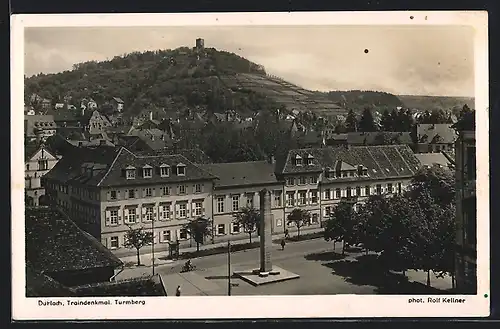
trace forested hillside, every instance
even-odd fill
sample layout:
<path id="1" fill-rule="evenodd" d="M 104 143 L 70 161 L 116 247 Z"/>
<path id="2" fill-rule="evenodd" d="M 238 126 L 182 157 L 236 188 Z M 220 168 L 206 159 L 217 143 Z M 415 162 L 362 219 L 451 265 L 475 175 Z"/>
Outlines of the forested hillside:
<path id="1" fill-rule="evenodd" d="M 258 75 L 266 75 L 262 67 L 235 54 L 208 48 L 200 52 L 186 47 L 171 50 L 136 52 L 123 56 L 117 56 L 110 60 L 101 62 L 92 61 L 73 65 L 73 70 L 55 74 L 41 74 L 25 79 L 25 101 L 29 103 L 28 97 L 34 93 L 55 103 L 62 102 L 65 96 L 71 96 L 72 105 L 78 106 L 81 99 L 92 98 L 100 105 L 108 101 L 113 97 L 124 99 L 126 112 L 132 114 L 138 113 L 145 108 L 154 107 L 175 111 L 185 107 L 206 109 L 216 111 L 223 111 L 228 108 L 235 108 L 243 112 L 253 112 L 257 110 L 276 107 L 276 103 L 254 92 L 246 90 L 232 90 L 224 85 L 220 77 L 235 75 L 239 73 L 250 73 Z"/>

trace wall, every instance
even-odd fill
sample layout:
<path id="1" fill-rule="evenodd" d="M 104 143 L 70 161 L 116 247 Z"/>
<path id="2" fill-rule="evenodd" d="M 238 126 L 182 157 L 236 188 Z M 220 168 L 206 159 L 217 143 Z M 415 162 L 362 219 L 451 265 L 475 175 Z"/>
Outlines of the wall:
<path id="1" fill-rule="evenodd" d="M 273 234 L 283 233 L 284 222 L 283 217 L 283 198 L 281 195 L 281 204 L 276 204 L 274 197 L 276 191 L 283 195 L 283 188 L 281 184 L 271 184 L 267 185 L 241 187 L 225 188 L 216 189 L 213 194 L 213 207 L 214 213 L 212 218 L 214 219 L 214 241 L 218 242 L 237 239 L 242 239 L 249 238 L 249 234 L 244 232 L 241 227 L 239 234 L 232 231 L 235 211 L 232 210 L 232 196 L 239 195 L 239 202 L 240 208 L 247 206 L 247 195 L 253 194 L 253 207 L 260 211 L 260 197 L 259 192 L 265 188 L 273 192 L 271 202 L 273 219 L 271 227 Z M 218 210 L 218 197 L 224 197 L 224 212 L 219 214 Z M 225 234 L 219 234 L 217 226 L 223 224 L 224 226 Z M 255 232 L 251 237 L 257 237 L 259 233 Z"/>
<path id="2" fill-rule="evenodd" d="M 318 229 L 321 225 L 320 217 L 319 198 L 320 190 L 319 185 L 320 175 L 318 172 L 313 174 L 307 174 L 287 175 L 285 176 L 284 197 L 284 212 L 283 216 L 285 229 L 291 232 L 297 231 L 297 227 L 292 223 L 287 223 L 287 217 L 296 207 L 310 211 L 312 220 L 311 224 L 300 228 L 301 232 L 311 229 Z M 306 204 L 302 205 L 299 204 L 299 198 L 300 196 L 299 191 L 306 191 Z M 288 205 L 288 193 L 294 193 L 293 205 Z M 317 199 L 315 203 L 311 194 L 312 191 L 316 191 Z M 303 184 L 300 184 L 300 177 L 305 177 L 307 183 Z M 290 177 L 295 180 L 295 184 L 290 186 L 289 182 Z M 318 219 L 314 223 L 313 217 Z"/>
<path id="3" fill-rule="evenodd" d="M 472 245 L 467 242 L 467 237 L 470 233 L 467 229 L 468 225 L 467 220 L 475 221 L 477 226 L 477 217 L 470 212 L 468 208 L 471 199 L 475 198 L 475 180 L 470 180 L 466 177 L 467 173 L 467 147 L 475 147 L 475 137 L 474 132 L 460 132 L 460 135 L 455 144 L 455 158 L 456 196 L 456 240 L 457 250 L 455 266 L 456 286 L 458 291 L 466 293 L 469 292 L 475 293 L 477 276 L 476 269 L 477 260 L 476 257 L 477 252 L 476 245 Z"/>
<path id="4" fill-rule="evenodd" d="M 33 202 L 32 206 L 39 206 L 40 197 L 45 195 L 45 190 L 41 183 L 41 177 L 51 170 L 57 163 L 59 159 L 49 153 L 43 148 L 42 148 L 34 154 L 25 164 L 25 190 L 28 197 L 32 198 Z M 46 167 L 39 167 L 39 161 L 44 161 L 48 161 Z"/>
<path id="5" fill-rule="evenodd" d="M 152 207 L 154 222 L 155 244 L 159 244 L 162 248 L 167 248 L 168 244 L 163 235 L 164 231 L 170 231 L 170 241 L 179 240 L 184 246 L 190 239 L 182 239 L 180 232 L 182 225 L 187 223 L 191 219 L 204 215 L 212 217 L 212 209 L 211 197 L 212 181 L 188 182 L 187 183 L 138 186 L 134 186 L 136 198 L 130 200 L 127 196 L 128 187 L 122 187 L 115 189 L 110 188 L 102 189 L 101 194 L 100 215 L 101 243 L 111 249 L 117 251 L 122 248 L 125 241 L 125 235 L 129 228 L 126 221 L 131 213 L 131 208 L 136 208 L 137 223 L 127 223 L 133 228 L 143 227 L 150 230 L 154 227 L 152 221 L 148 220 L 145 212 L 148 207 Z M 176 192 L 178 185 L 187 185 L 186 194 L 180 195 Z M 111 222 L 111 210 L 118 211 L 117 224 Z M 111 247 L 111 237 L 118 237 L 118 248 Z M 164 206 L 170 206 L 169 218 L 163 218 Z M 196 201 L 202 201 L 201 213 L 196 212 Z M 181 204 L 186 204 L 186 217 L 182 217 Z M 196 184 L 201 184 L 201 193 L 193 192 Z M 163 187 L 170 188 L 170 195 L 163 195 Z M 145 196 L 145 188 L 151 188 L 152 196 Z M 116 191 L 117 195 L 116 200 L 112 200 L 112 191 Z"/>

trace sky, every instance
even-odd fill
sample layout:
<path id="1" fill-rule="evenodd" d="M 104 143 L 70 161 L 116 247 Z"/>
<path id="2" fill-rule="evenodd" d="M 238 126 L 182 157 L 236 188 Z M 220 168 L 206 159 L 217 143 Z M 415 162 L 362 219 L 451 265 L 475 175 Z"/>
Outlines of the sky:
<path id="1" fill-rule="evenodd" d="M 206 46 L 235 53 L 265 67 L 266 71 L 307 89 L 323 91 L 338 90 L 376 90 L 402 95 L 421 95 L 474 97 L 474 31 L 471 27 L 449 26 L 291 26 L 179 27 L 75 27 L 25 28 L 25 76 L 41 73 L 54 73 L 72 69 L 73 64 L 91 60 L 104 60 L 135 51 L 173 49 L 183 46 L 193 47 L 197 38 L 203 38 Z"/>

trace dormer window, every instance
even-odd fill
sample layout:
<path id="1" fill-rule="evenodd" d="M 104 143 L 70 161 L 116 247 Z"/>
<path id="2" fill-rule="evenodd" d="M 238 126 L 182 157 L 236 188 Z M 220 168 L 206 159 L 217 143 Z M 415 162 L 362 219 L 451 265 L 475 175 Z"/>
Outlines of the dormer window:
<path id="1" fill-rule="evenodd" d="M 186 166 L 186 165 L 181 163 L 177 165 L 177 175 L 180 176 L 185 176 Z"/>
<path id="2" fill-rule="evenodd" d="M 306 165 L 312 165 L 313 163 L 313 161 L 314 157 L 310 154 L 308 154 L 305 160 Z"/>
<path id="3" fill-rule="evenodd" d="M 295 158 L 295 165 L 298 166 L 302 166 L 302 157 L 300 155 L 296 155 Z"/>
<path id="4" fill-rule="evenodd" d="M 136 177 L 136 168 L 132 166 L 128 166 L 125 170 L 126 174 L 126 179 L 135 179 Z"/>
<path id="5" fill-rule="evenodd" d="M 162 164 L 160 167 L 160 176 L 163 177 L 169 177 L 170 171 L 170 166 L 166 164 Z"/>
<path id="6" fill-rule="evenodd" d="M 363 176 L 363 166 L 361 165 L 359 165 L 357 169 L 357 172 L 358 176 Z"/>
<path id="7" fill-rule="evenodd" d="M 143 168 L 143 177 L 146 178 L 151 178 L 152 176 L 153 168 L 151 166 L 147 165 L 146 164 Z"/>

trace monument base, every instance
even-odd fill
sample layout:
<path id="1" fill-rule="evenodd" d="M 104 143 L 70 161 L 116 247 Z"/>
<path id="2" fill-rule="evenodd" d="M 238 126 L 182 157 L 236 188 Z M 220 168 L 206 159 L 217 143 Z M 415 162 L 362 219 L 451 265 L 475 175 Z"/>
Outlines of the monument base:
<path id="1" fill-rule="evenodd" d="M 261 272 L 260 269 L 256 269 L 244 271 L 235 271 L 234 275 L 247 282 L 255 286 L 258 286 L 266 284 L 282 282 L 288 280 L 301 278 L 296 274 L 276 266 L 273 266 L 272 270 L 268 272 Z"/>

